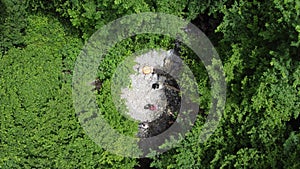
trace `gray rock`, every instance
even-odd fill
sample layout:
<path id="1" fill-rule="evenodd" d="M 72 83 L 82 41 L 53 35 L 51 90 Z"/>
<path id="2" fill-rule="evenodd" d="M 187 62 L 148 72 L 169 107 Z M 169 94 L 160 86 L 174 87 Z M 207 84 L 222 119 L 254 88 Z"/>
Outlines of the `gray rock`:
<path id="1" fill-rule="evenodd" d="M 162 132 L 167 129 L 170 125 L 170 121 L 174 120 L 172 116 L 168 113 L 167 109 L 173 111 L 180 108 L 180 98 L 178 92 L 171 89 L 167 89 L 164 84 L 168 83 L 171 77 L 166 75 L 172 73 L 177 73 L 180 71 L 182 64 L 182 60 L 177 56 L 175 56 L 172 50 L 168 51 L 151 51 L 142 55 L 138 56 L 135 60 L 137 64 L 133 66 L 133 69 L 136 73 L 130 75 L 131 87 L 124 88 L 122 89 L 121 98 L 125 99 L 125 103 L 128 109 L 127 115 L 128 114 L 134 119 L 140 121 L 139 128 L 138 137 L 148 137 L 156 135 Z M 160 70 L 160 73 L 155 71 L 151 74 L 144 75 L 141 69 L 145 66 L 150 66 L 155 69 Z M 145 105 L 150 104 L 155 106 L 156 110 L 145 109 Z M 152 86 L 157 83 L 159 85 L 158 88 L 153 89 Z"/>

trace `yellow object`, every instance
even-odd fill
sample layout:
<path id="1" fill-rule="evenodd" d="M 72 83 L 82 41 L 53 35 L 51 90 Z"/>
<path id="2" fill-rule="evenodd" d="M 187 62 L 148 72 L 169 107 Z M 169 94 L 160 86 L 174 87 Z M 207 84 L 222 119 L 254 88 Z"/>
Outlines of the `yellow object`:
<path id="1" fill-rule="evenodd" d="M 149 66 L 145 66 L 142 68 L 142 72 L 145 74 L 149 74 L 153 72 L 153 68 Z"/>

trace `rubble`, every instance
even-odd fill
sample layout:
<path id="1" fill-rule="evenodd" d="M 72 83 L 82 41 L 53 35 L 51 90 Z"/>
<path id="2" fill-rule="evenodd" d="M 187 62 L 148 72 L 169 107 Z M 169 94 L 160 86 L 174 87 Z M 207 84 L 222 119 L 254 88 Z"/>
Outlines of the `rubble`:
<path id="1" fill-rule="evenodd" d="M 180 108 L 180 98 L 179 93 L 180 89 L 176 81 L 171 75 L 178 73 L 180 70 L 182 63 L 181 59 L 173 53 L 174 51 L 170 50 L 168 51 L 151 51 L 135 58 L 135 62 L 138 63 L 132 67 L 136 73 L 130 75 L 131 83 L 131 87 L 123 88 L 122 91 L 121 98 L 125 99 L 125 103 L 128 109 L 128 114 L 134 119 L 140 122 L 137 136 L 142 138 L 154 136 L 166 130 L 173 123 L 176 118 L 176 112 L 178 112 Z"/>

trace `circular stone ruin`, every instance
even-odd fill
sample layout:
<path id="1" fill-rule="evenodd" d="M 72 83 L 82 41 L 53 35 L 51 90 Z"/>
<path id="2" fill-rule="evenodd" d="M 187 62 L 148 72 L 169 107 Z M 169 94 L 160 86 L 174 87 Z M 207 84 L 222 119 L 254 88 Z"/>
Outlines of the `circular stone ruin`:
<path id="1" fill-rule="evenodd" d="M 180 89 L 174 78 L 169 74 L 179 73 L 182 65 L 182 61 L 175 53 L 173 49 L 168 51 L 150 51 L 135 58 L 135 64 L 132 68 L 135 73 L 129 75 L 131 83 L 130 87 L 122 88 L 121 91 L 121 98 L 125 100 L 125 104 L 128 110 L 127 114 L 132 118 L 140 122 L 139 125 L 139 130 L 137 136 L 143 138 L 158 135 L 170 127 L 175 120 L 180 108 L 180 97 L 179 95 Z"/>

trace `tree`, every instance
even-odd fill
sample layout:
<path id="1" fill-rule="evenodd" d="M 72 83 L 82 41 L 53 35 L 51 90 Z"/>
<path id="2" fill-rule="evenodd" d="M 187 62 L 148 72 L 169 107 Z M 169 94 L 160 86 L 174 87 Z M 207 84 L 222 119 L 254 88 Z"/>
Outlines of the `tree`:
<path id="1" fill-rule="evenodd" d="M 225 64 L 224 69 L 227 76 L 228 93 L 225 112 L 218 128 L 206 143 L 200 144 L 199 139 L 203 118 L 200 114 L 199 120 L 183 142 L 171 151 L 156 158 L 152 165 L 159 168 L 292 168 L 300 165 L 294 159 L 298 157 L 297 149 L 288 149 L 292 152 L 286 154 L 282 154 L 288 145 L 294 146 L 298 138 L 294 135 L 288 136 L 292 132 L 288 122 L 293 118 L 299 118 L 299 57 L 297 43 L 299 42 L 297 29 L 298 15 L 293 6 L 297 6 L 296 1 L 282 2 L 276 1 L 272 3 L 236 1 L 232 4 L 228 3 L 224 6 L 219 6 L 224 16 L 222 21 L 217 30 L 224 35 L 216 45 L 220 55 Z"/>
<path id="2" fill-rule="evenodd" d="M 67 80 L 72 76 L 61 71 L 66 65 L 62 65 L 66 62 L 64 57 L 73 57 L 77 55 L 82 45 L 80 39 L 66 34 L 61 24 L 55 19 L 51 17 L 39 16 L 36 15 L 27 17 L 28 23 L 25 39 L 26 46 L 24 49 L 12 48 L 5 55 L 1 57 L 0 73 L 0 84 L 1 88 L 0 93 L 1 110 L 1 129 L 0 166 L 4 168 L 73 168 L 77 167 L 84 168 L 92 167 L 99 168 L 132 168 L 136 164 L 135 160 L 110 154 L 97 145 L 86 135 L 78 122 L 73 109 L 71 83 Z M 68 59 L 69 62 L 74 60 Z"/>
<path id="3" fill-rule="evenodd" d="M 0 1 L 1 16 L 0 23 L 0 49 L 2 54 L 6 53 L 10 48 L 15 47 L 22 47 L 25 45 L 23 35 L 27 24 L 25 19 L 27 14 L 26 9 L 25 3 L 23 1 L 13 0 L 12 1 L 8 0 L 2 0 L 4 1 Z"/>

